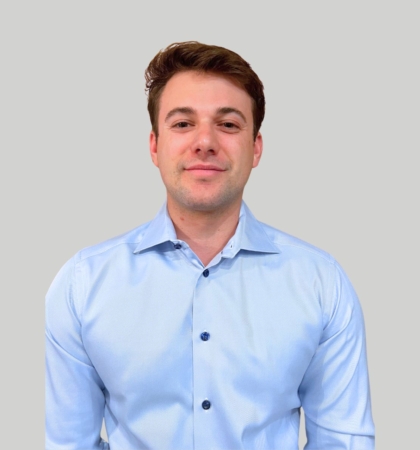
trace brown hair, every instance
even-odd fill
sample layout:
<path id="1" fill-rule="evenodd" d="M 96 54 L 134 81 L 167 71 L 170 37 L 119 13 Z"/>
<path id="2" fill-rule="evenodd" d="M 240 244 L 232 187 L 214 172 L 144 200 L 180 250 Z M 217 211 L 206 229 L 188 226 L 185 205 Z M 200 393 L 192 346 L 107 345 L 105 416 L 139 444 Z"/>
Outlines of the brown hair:
<path id="1" fill-rule="evenodd" d="M 236 53 L 223 47 L 203 44 L 195 41 L 189 41 L 178 43 L 174 43 L 158 53 L 151 61 L 145 72 L 146 86 L 146 93 L 148 93 L 148 109 L 153 131 L 158 137 L 158 117 L 160 96 L 166 84 L 172 76 L 179 72 L 191 70 L 195 71 L 219 74 L 228 78 L 235 82 L 249 94 L 252 99 L 253 107 L 253 125 L 254 139 L 256 138 L 265 114 L 265 100 L 262 83 L 249 64 L 240 56 Z"/>

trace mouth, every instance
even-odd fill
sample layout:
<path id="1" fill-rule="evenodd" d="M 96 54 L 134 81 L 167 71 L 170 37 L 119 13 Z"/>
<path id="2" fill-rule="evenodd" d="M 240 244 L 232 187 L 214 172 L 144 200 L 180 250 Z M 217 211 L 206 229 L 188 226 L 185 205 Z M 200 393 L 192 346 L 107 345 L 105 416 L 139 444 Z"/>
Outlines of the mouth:
<path id="1" fill-rule="evenodd" d="M 227 170 L 215 165 L 200 164 L 196 164 L 185 168 L 186 171 L 197 172 L 209 173 L 214 172 L 222 172 Z"/>
<path id="2" fill-rule="evenodd" d="M 210 180 L 216 178 L 226 170 L 216 165 L 204 164 L 197 164 L 185 168 L 185 171 L 190 175 L 196 179 L 201 179 L 202 181 L 206 180 Z"/>

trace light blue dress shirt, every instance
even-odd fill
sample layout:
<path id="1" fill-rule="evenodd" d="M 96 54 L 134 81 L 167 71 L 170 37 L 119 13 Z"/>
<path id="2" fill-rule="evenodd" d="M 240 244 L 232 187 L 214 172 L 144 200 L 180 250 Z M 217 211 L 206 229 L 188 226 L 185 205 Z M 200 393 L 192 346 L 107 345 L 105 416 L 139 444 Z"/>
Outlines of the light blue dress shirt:
<path id="1" fill-rule="evenodd" d="M 205 267 L 186 243 L 178 239 L 165 204 L 153 221 L 121 236 L 79 252 L 59 272 L 47 294 L 46 311 L 47 360 L 46 411 L 46 449 L 51 450 L 85 450 L 96 449 L 127 450 L 149 449 L 158 450 L 297 450 L 301 406 L 306 416 L 307 450 L 347 449 L 369 450 L 374 448 L 374 428 L 371 413 L 363 318 L 358 299 L 344 272 L 332 257 L 321 250 L 257 221 L 243 202 L 236 232 L 223 250 Z M 110 444 L 99 439 L 103 416 Z"/>

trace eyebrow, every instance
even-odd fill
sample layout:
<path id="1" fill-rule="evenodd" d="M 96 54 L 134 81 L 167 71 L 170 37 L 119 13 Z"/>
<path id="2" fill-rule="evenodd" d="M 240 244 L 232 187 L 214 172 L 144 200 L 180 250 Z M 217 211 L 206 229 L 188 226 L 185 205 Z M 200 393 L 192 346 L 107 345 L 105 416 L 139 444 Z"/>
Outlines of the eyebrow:
<path id="1" fill-rule="evenodd" d="M 247 123 L 245 116 L 241 111 L 235 108 L 231 107 L 220 107 L 222 108 L 218 108 L 217 112 L 218 114 L 223 115 L 231 113 L 235 114 L 241 117 L 244 122 Z"/>
<path id="2" fill-rule="evenodd" d="M 179 113 L 180 114 L 194 115 L 196 112 L 193 108 L 189 107 L 177 107 L 169 111 L 165 118 L 165 122 L 169 120 L 170 118 Z M 232 113 L 237 115 L 241 117 L 242 120 L 246 123 L 247 123 L 245 116 L 241 111 L 235 108 L 231 107 L 222 107 L 217 109 L 217 114 L 220 115 L 224 115 Z"/>
<path id="3" fill-rule="evenodd" d="M 168 112 L 168 113 L 165 118 L 165 122 L 167 121 L 173 116 L 179 113 L 182 114 L 186 114 L 191 115 L 195 113 L 195 111 L 193 108 L 187 107 L 177 107 Z"/>

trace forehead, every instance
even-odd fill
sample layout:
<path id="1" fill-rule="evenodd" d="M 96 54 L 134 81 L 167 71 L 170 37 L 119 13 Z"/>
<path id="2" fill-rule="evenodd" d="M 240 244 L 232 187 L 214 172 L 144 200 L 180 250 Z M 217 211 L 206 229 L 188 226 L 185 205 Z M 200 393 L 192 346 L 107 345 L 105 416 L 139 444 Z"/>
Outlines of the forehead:
<path id="1" fill-rule="evenodd" d="M 190 107 L 198 111 L 205 111 L 210 112 L 225 107 L 232 107 L 240 110 L 246 116 L 252 117 L 252 100 L 248 93 L 233 80 L 218 74 L 206 73 L 194 71 L 187 71 L 175 74 L 167 83 L 161 95 L 160 101 L 159 116 L 164 117 L 172 108 L 186 107 Z"/>

